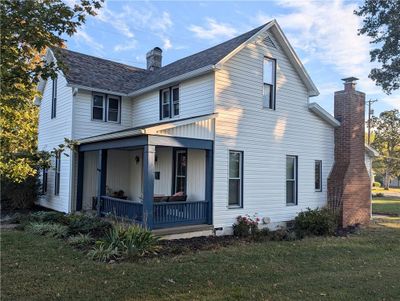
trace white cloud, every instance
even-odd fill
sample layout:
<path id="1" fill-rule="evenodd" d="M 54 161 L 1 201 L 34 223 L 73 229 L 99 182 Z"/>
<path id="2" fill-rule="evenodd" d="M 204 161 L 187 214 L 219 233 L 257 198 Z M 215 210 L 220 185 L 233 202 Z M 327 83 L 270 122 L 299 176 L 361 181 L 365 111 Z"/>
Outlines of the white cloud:
<path id="1" fill-rule="evenodd" d="M 164 41 L 163 48 L 166 50 L 171 49 L 173 47 L 171 41 L 167 38 L 165 38 Z"/>
<path id="2" fill-rule="evenodd" d="M 82 29 L 81 29 L 74 34 L 74 36 L 78 42 L 81 41 L 82 41 L 89 46 L 93 48 L 97 51 L 100 52 L 104 47 L 101 43 L 97 42 L 86 32 Z"/>
<path id="3" fill-rule="evenodd" d="M 215 40 L 223 38 L 230 38 L 234 36 L 238 33 L 236 29 L 231 25 L 226 23 L 218 22 L 212 18 L 206 18 L 206 23 L 204 26 L 194 25 L 192 24 L 187 28 L 194 33 L 196 37 L 203 39 Z"/>
<path id="4" fill-rule="evenodd" d="M 118 44 L 114 47 L 114 51 L 118 52 L 130 50 L 135 49 L 137 47 L 137 43 L 136 40 L 132 40 L 132 41 L 122 44 Z"/>
<path id="5" fill-rule="evenodd" d="M 388 96 L 382 94 L 381 88 L 376 86 L 374 82 L 368 78 L 369 71 L 377 65 L 370 62 L 370 43 L 367 37 L 358 35 L 358 29 L 361 27 L 362 19 L 352 13 L 357 8 L 357 4 L 345 2 L 344 0 L 326 1 L 320 1 L 304 0 L 300 1 L 292 0 L 282 0 L 277 2 L 288 13 L 272 16 L 259 12 L 256 18 L 257 23 L 264 23 L 275 18 L 282 27 L 289 40 L 294 47 L 301 50 L 312 61 L 320 62 L 324 65 L 332 66 L 335 71 L 342 77 L 354 76 L 360 78 L 358 85 L 358 89 L 369 95 L 380 96 L 384 102 L 394 106 L 399 106 L 399 96 L 392 95 Z M 326 93 L 333 93 L 332 86 L 340 86 L 340 84 L 336 85 L 329 84 L 325 87 L 320 87 L 321 96 Z"/>

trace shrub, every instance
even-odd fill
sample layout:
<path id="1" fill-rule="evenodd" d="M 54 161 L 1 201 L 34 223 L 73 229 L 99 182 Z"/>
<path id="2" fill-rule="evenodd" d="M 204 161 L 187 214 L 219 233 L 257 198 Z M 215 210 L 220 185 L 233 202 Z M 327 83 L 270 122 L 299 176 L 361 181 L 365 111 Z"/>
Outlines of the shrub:
<path id="1" fill-rule="evenodd" d="M 111 229 L 106 236 L 104 243 L 112 249 L 117 249 L 121 251 L 122 255 L 123 255 L 130 259 L 134 258 L 141 257 L 148 254 L 155 254 L 160 250 L 159 242 L 159 238 L 157 237 L 150 231 L 137 225 L 133 225 L 126 227 L 119 225 Z"/>
<path id="2" fill-rule="evenodd" d="M 93 241 L 92 237 L 88 234 L 84 234 L 80 233 L 77 235 L 69 237 L 68 242 L 71 245 L 79 247 L 82 247 L 90 245 Z"/>
<path id="3" fill-rule="evenodd" d="M 290 232 L 286 229 L 281 227 L 275 230 L 270 232 L 269 236 L 270 240 L 275 241 L 279 241 L 290 240 L 292 239 L 288 239 L 289 235 Z"/>
<path id="4" fill-rule="evenodd" d="M 373 182 L 373 187 L 379 187 L 377 188 L 381 187 L 381 183 L 379 182 Z"/>
<path id="5" fill-rule="evenodd" d="M 2 210 L 11 210 L 31 208 L 34 204 L 37 199 L 39 192 L 39 182 L 37 176 L 33 176 L 26 179 L 26 180 L 20 183 L 16 183 L 6 179 L 2 176 L 1 185 L 1 204 Z"/>
<path id="6" fill-rule="evenodd" d="M 106 246 L 106 244 L 102 242 L 97 244 L 96 245 L 93 249 L 88 252 L 87 256 L 93 260 L 104 262 L 105 262 L 109 261 L 113 259 L 117 259 L 120 255 L 118 248 L 114 248 L 112 245 Z"/>
<path id="7" fill-rule="evenodd" d="M 377 193 L 375 194 L 371 195 L 374 197 L 384 197 L 384 193 Z"/>
<path id="8" fill-rule="evenodd" d="M 251 235 L 257 235 L 259 218 L 255 216 L 251 217 L 249 215 L 241 216 L 241 215 L 236 218 L 236 222 L 233 226 L 233 232 L 234 236 L 241 237 L 247 237 Z"/>
<path id="9" fill-rule="evenodd" d="M 64 238 L 68 236 L 68 227 L 60 224 L 56 224 L 39 222 L 30 222 L 25 228 L 26 231 L 36 234 L 40 235 L 44 235 L 52 237 L 60 238 Z"/>
<path id="10" fill-rule="evenodd" d="M 66 224 L 68 223 L 68 219 L 66 215 L 64 213 L 55 211 L 40 211 L 32 213 L 31 214 L 31 218 L 35 221 L 47 223 L 53 223 Z"/>
<path id="11" fill-rule="evenodd" d="M 303 211 L 299 213 L 294 222 L 294 230 L 297 236 L 301 238 L 312 235 L 321 236 L 334 234 L 334 233 L 337 228 L 337 221 L 336 217 L 329 209 L 325 208 L 320 209 L 318 208 L 314 210 L 308 208 L 307 211 Z"/>
<path id="12" fill-rule="evenodd" d="M 90 234 L 92 237 L 97 238 L 103 237 L 112 227 L 111 223 L 105 220 L 100 218 L 87 215 L 81 215 L 75 214 L 73 215 L 68 215 L 68 224 L 71 234 L 77 234 L 81 233 L 84 234 Z"/>

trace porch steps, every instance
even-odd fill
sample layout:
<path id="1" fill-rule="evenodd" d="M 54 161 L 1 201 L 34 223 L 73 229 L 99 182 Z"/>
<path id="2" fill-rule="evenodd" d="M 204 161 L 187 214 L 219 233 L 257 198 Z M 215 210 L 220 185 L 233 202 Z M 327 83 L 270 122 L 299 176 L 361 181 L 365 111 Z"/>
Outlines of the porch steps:
<path id="1" fill-rule="evenodd" d="M 214 235 L 214 229 L 212 225 L 189 225 L 187 226 L 175 227 L 160 229 L 153 230 L 152 232 L 156 235 L 161 237 L 161 239 L 171 240 L 176 239 L 180 239 L 196 237 Z"/>

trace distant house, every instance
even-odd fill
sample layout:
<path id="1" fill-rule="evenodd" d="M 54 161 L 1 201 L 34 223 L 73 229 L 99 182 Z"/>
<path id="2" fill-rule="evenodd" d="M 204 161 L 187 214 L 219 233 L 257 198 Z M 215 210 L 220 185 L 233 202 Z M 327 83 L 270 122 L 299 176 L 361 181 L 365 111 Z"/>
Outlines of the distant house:
<path id="1" fill-rule="evenodd" d="M 316 104 L 309 102 L 309 98 L 320 94 L 276 21 L 275 20 L 223 43 L 162 67 L 162 50 L 156 47 L 147 54 L 147 70 L 63 49 L 48 49 L 47 60 L 57 62 L 62 61 L 63 69 L 54 80 L 41 81 L 39 88 L 44 94 L 40 102 L 39 133 L 39 150 L 50 150 L 63 142 L 65 137 L 79 141 L 78 152 L 65 151 L 68 155 L 54 158 L 53 168 L 42 171 L 42 194 L 39 205 L 65 212 L 97 210 L 100 215 L 113 214 L 127 217 L 154 229 L 182 227 L 213 230 L 218 234 L 230 233 L 232 225 L 238 215 L 257 213 L 265 222 L 270 221 L 272 226 L 291 220 L 302 210 L 326 205 L 333 191 L 343 199 L 343 206 L 347 208 L 347 189 L 341 180 L 357 181 L 359 187 L 370 192 L 369 179 L 365 183 L 364 140 L 349 138 L 354 124 L 360 132 L 364 129 L 364 114 L 354 108 L 360 103 L 351 98 L 363 93 L 355 91 L 353 79 L 346 80 L 346 88 L 335 97 L 335 118 Z M 355 163 L 360 173 L 358 181 L 345 176 L 350 161 Z M 360 220 L 346 217 L 344 223 L 365 221 L 363 211 Z M 362 205 L 351 210 L 363 209 L 370 199 L 361 198 Z M 332 174 L 335 161 L 341 166 Z M 352 196 L 357 198 L 357 189 L 352 189 Z M 328 189 L 328 176 L 334 189 Z M 346 102 L 339 100 L 343 96 Z"/>

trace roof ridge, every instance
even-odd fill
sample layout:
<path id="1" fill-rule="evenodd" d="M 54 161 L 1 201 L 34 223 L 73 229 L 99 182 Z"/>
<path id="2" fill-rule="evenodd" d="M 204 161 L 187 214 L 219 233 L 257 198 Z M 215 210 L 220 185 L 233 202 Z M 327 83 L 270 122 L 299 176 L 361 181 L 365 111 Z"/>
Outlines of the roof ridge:
<path id="1" fill-rule="evenodd" d="M 84 53 L 83 53 L 65 48 L 57 47 L 49 47 L 50 49 L 55 50 L 67 51 L 70 52 L 84 56 L 90 57 L 96 59 L 109 62 L 120 65 L 124 67 L 132 68 L 137 70 L 138 71 L 147 71 L 147 70 L 142 68 L 115 61 L 111 60 L 112 59 L 107 59 Z"/>

